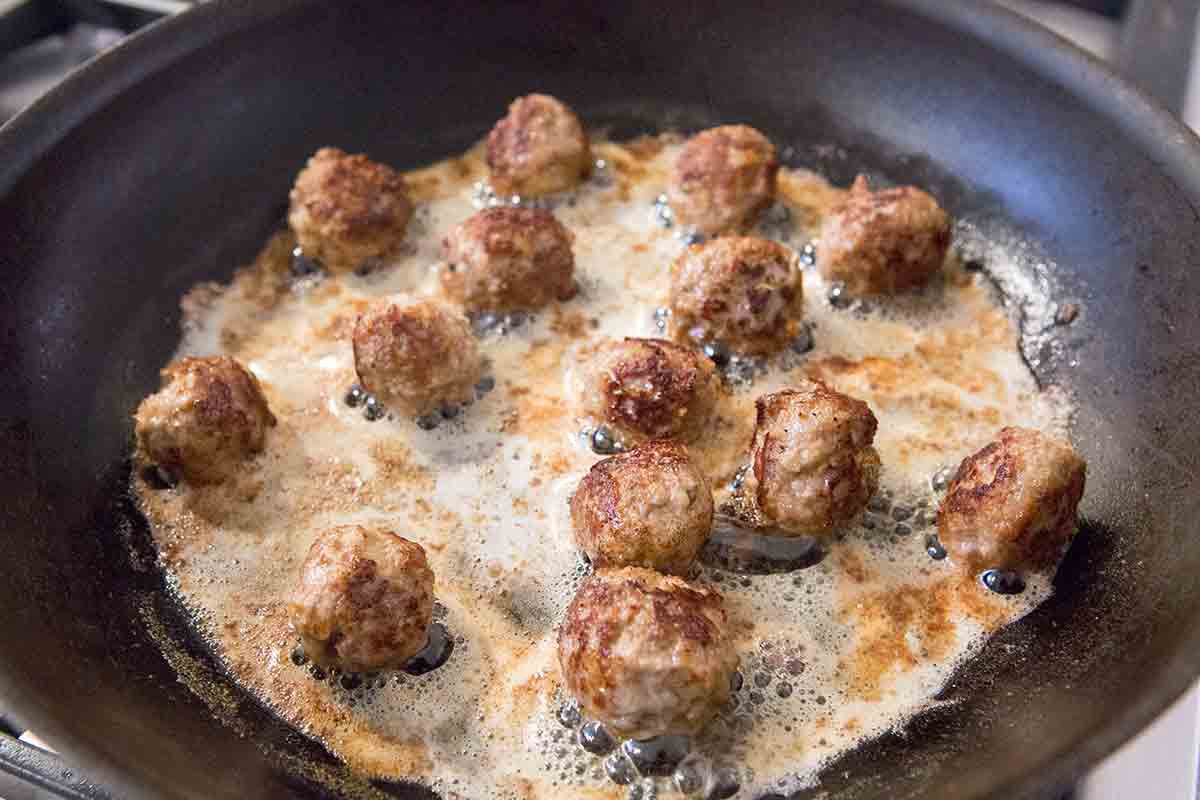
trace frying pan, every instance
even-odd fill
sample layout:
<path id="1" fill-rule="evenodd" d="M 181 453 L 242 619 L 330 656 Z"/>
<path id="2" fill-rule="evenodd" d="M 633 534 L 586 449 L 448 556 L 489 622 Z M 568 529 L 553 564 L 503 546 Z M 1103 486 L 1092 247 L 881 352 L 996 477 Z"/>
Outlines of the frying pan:
<path id="1" fill-rule="evenodd" d="M 154 26 L 89 66 L 0 131 L 0 669 L 0 693 L 16 712 L 117 797 L 431 796 L 421 788 L 357 778 L 229 681 L 164 593 L 143 522 L 126 496 L 132 408 L 152 389 L 177 340 L 180 294 L 199 279 L 227 279 L 282 222 L 287 187 L 306 155 L 327 142 L 408 168 L 460 151 L 483 135 L 511 97 L 535 89 L 559 95 L 618 137 L 654 128 L 744 121 L 768 132 L 794 164 L 816 167 L 843 184 L 860 168 L 930 187 L 959 218 L 1020 232 L 1029 276 L 1083 307 L 1081 318 L 1026 353 L 1043 383 L 1070 386 L 1079 401 L 1074 438 L 1091 464 L 1081 534 L 1059 573 L 1054 597 L 1030 617 L 1001 633 L 945 689 L 945 705 L 843 759 L 824 773 L 821 788 L 832 798 L 1037 797 L 1066 783 L 1145 725 L 1200 673 L 1199 388 L 1200 384 L 1200 146 L 1189 132 L 1129 85 L 1054 36 L 980 3 L 901 2 L 652 4 L 348 2 L 218 0 Z"/>

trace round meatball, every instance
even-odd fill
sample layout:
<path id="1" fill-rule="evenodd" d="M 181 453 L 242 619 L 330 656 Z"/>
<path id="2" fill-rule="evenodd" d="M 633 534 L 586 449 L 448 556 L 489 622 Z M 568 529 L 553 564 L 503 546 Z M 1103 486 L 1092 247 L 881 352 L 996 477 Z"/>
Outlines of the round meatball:
<path id="1" fill-rule="evenodd" d="M 707 236 L 744 230 L 753 225 L 762 211 L 774 201 L 779 164 L 775 148 L 765 136 L 754 128 L 743 125 L 728 125 L 705 130 L 691 137 L 680 152 L 671 175 L 667 193 L 675 221 Z"/>
<path id="2" fill-rule="evenodd" d="M 756 400 L 757 416 L 751 452 L 751 469 L 742 489 L 750 493 L 760 514 L 782 535 L 827 536 L 854 519 L 863 509 L 878 486 L 879 456 L 872 445 L 878 422 L 866 403 L 833 390 L 817 380 L 765 395 Z"/>
<path id="3" fill-rule="evenodd" d="M 320 260 L 328 270 L 335 273 L 353 271 L 366 261 L 393 254 L 402 242 L 414 209 L 407 195 L 404 177 L 387 166 L 373 161 L 363 155 L 350 155 L 339 149 L 327 147 L 317 151 L 298 175 L 290 195 L 289 224 L 305 254 Z"/>
<path id="4" fill-rule="evenodd" d="M 713 517 L 713 503 L 711 489 L 704 475 L 690 459 L 684 445 L 669 441 L 655 441 L 597 462 L 579 484 L 570 502 L 571 518 L 575 540 L 596 568 L 634 566 L 685 576 L 711 532 Z"/>
<path id="5" fill-rule="evenodd" d="M 932 196 L 919 189 L 909 186 L 872 192 L 866 178 L 860 175 L 843 201 L 822 223 L 817 258 L 818 269 L 826 280 L 842 282 L 853 295 L 894 294 L 921 286 L 941 269 L 951 238 L 951 220 Z"/>
<path id="6" fill-rule="evenodd" d="M 722 598 L 716 591 L 646 569 L 631 567 L 593 574 L 580 586 L 561 626 L 558 639 L 559 659 L 564 683 L 587 716 L 601 721 L 619 736 L 642 739 L 669 734 L 695 734 L 727 703 L 738 660 L 727 625 Z"/>
<path id="7" fill-rule="evenodd" d="M 443 405 L 467 402 L 473 397 L 473 387 L 481 376 L 483 361 L 466 318 L 454 307 L 438 300 L 397 298 L 384 300 L 372 306 L 357 319 L 353 333 L 355 367 L 362 386 L 387 406 L 418 416 L 440 409 Z"/>
<path id="8" fill-rule="evenodd" d="M 478 212 L 452 230 L 444 240 L 445 266 L 441 273 L 443 291 L 447 297 L 471 310 L 505 311 L 540 308 L 556 300 L 569 300 L 576 292 L 574 277 L 573 234 L 548 211 L 513 207 L 492 207 Z"/>
<path id="9" fill-rule="evenodd" d="M 670 302 L 672 329 L 677 340 L 694 343 L 720 341 L 736 351 L 752 354 L 764 354 L 780 350 L 798 334 L 803 313 L 803 285 L 797 257 L 791 250 L 775 242 L 755 237 L 722 237 L 688 248 L 671 264 Z"/>
<path id="10" fill-rule="evenodd" d="M 1024 568 L 1039 569 L 1052 568 L 1068 548 L 1076 529 L 1076 513 L 1085 486 L 1086 464 L 1067 441 L 1029 429 L 1010 427 L 1001 430 L 997 440 L 963 460 L 941 503 L 938 515 L 938 532 L 941 543 L 949 555 L 967 570 Z"/>
<path id="11" fill-rule="evenodd" d="M 421 546 L 390 531 L 371 530 L 354 524 L 327 529 L 315 539 L 302 565 L 298 583 L 288 605 L 290 619 L 301 640 L 306 654 L 318 665 L 354 673 L 399 667 L 424 648 L 432 619 L 434 577 Z"/>
<path id="12" fill-rule="evenodd" d="M 264 448 L 267 429 L 276 424 L 257 379 L 236 360 L 225 355 L 201 358 L 184 358 L 161 370 L 163 388 L 142 401 L 135 415 L 135 432 L 140 450 L 145 458 L 195 484 L 219 483 L 231 476 L 244 462 Z"/>
<path id="13" fill-rule="evenodd" d="M 689 442 L 697 439 L 713 417 L 718 399 L 719 379 L 711 362 L 693 349 L 660 339 L 627 338 L 603 343 L 593 350 L 581 367 L 578 399 L 581 413 L 606 425 L 621 443 L 634 443 L 650 439 L 676 438 Z"/>
<path id="14" fill-rule="evenodd" d="M 496 123 L 488 137 L 486 146 L 491 185 L 496 194 L 535 197 L 571 189 L 589 175 L 592 163 L 588 138 L 579 119 L 571 109 L 554 97 L 541 94 L 530 94 L 513 101 L 506 116 Z"/>

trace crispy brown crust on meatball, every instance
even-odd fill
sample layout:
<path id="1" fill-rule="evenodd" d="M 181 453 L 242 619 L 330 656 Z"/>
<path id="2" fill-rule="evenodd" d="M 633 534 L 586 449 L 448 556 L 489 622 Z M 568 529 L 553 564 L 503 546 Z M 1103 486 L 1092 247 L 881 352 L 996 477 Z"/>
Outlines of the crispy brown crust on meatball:
<path id="1" fill-rule="evenodd" d="M 819 381 L 810 381 L 799 387 L 786 389 L 760 397 L 757 401 L 757 420 L 751 451 L 751 471 L 742 489 L 751 493 L 760 514 L 775 527 L 793 535 L 825 536 L 850 522 L 860 513 L 878 486 L 879 458 L 872 444 L 878 422 L 866 403 L 833 390 Z"/>
<path id="2" fill-rule="evenodd" d="M 487 139 L 486 150 L 492 188 L 498 194 L 534 197 L 571 189 L 590 174 L 592 162 L 588 138 L 580 121 L 571 109 L 556 98 L 541 94 L 531 94 L 513 100 L 506 116 L 496 123 Z"/>
<path id="3" fill-rule="evenodd" d="M 641 568 L 598 571 L 580 586 L 558 633 L 559 657 L 564 683 L 588 717 L 600 720 L 617 735 L 642 739 L 665 734 L 693 734 L 699 731 L 728 700 L 732 676 L 739 663 L 728 631 L 722 598 L 716 591 Z"/>
<path id="4" fill-rule="evenodd" d="M 601 344 L 589 356 L 582 368 L 583 382 L 579 397 L 581 412 L 607 425 L 621 442 L 639 442 L 648 439 L 676 438 L 690 442 L 698 438 L 712 418 L 717 403 L 720 381 L 710 361 L 692 349 L 661 339 L 628 338 Z"/>
<path id="5" fill-rule="evenodd" d="M 668 198 L 676 221 L 707 236 L 745 230 L 754 224 L 761 212 L 774 200 L 779 164 L 774 146 L 762 133 L 746 125 L 728 125 L 702 131 L 689 139 L 676 160 L 668 188 Z"/>
<path id="6" fill-rule="evenodd" d="M 711 489 L 704 475 L 691 460 L 684 445 L 669 441 L 655 441 L 596 463 L 581 481 L 571 500 L 571 517 L 575 540 L 596 568 L 638 566 L 685 577 L 712 529 L 713 505 Z"/>
<path id="7" fill-rule="evenodd" d="M 466 319 L 456 308 L 438 300 L 411 300 L 402 298 L 384 300 L 372 306 L 358 318 L 353 333 L 355 368 L 362 386 L 386 405 L 416 416 L 437 410 L 444 404 L 462 403 L 471 399 L 473 387 L 480 377 L 483 361 Z"/>
<path id="8" fill-rule="evenodd" d="M 471 310 L 497 310 L 537 309 L 557 300 L 569 300 L 576 292 L 574 276 L 573 234 L 546 210 L 510 207 L 494 207 L 479 211 L 451 231 L 443 243 L 446 265 L 441 274 L 442 288 L 447 297 Z"/>
<path id="9" fill-rule="evenodd" d="M 229 477 L 249 458 L 264 449 L 267 429 L 277 424 L 256 377 L 235 360 L 225 355 L 201 358 L 183 358 L 161 370 L 162 388 L 142 401 L 135 415 L 135 431 L 141 454 L 147 459 L 193 483 L 204 484 L 218 483 Z"/>
<path id="10" fill-rule="evenodd" d="M 865 177 L 860 175 L 843 201 L 822 223 L 817 259 L 818 269 L 826 280 L 842 282 L 852 295 L 894 294 L 921 286 L 941 269 L 951 238 L 951 219 L 928 193 L 911 186 L 872 191 Z"/>
<path id="11" fill-rule="evenodd" d="M 797 336 L 803 312 L 803 286 L 797 257 L 791 250 L 775 242 L 755 237 L 728 236 L 689 247 L 672 263 L 670 292 L 671 322 L 674 337 L 681 342 L 722 341 L 736 351 L 755 354 L 770 353 L 780 349 Z"/>
<path id="12" fill-rule="evenodd" d="M 1064 554 L 1076 530 L 1076 512 L 1085 487 L 1086 464 L 1067 441 L 1025 428 L 1008 427 L 1001 430 L 997 440 L 963 460 L 940 505 L 938 516 L 939 539 L 950 556 L 967 570 L 1032 568 L 1037 569 L 1052 568 Z"/>
<path id="13" fill-rule="evenodd" d="M 408 197 L 404 178 L 388 166 L 373 161 L 364 155 L 350 155 L 337 148 L 326 147 L 317 151 L 299 174 L 290 195 L 289 223 L 304 253 L 320 260 L 331 272 L 350 272 L 367 260 L 383 257 L 395 252 L 403 240 L 413 207 Z"/>
<path id="14" fill-rule="evenodd" d="M 326 530 L 314 541 L 301 568 L 300 579 L 288 605 L 289 616 L 302 641 L 306 653 L 317 665 L 358 672 L 401 666 L 425 646 L 432 617 L 434 576 L 421 546 L 394 533 L 349 525 Z"/>

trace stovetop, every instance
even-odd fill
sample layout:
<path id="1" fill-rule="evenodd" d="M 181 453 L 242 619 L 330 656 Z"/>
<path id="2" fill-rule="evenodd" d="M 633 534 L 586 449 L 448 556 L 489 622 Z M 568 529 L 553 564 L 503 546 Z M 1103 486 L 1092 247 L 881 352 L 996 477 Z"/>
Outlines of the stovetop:
<path id="1" fill-rule="evenodd" d="M 1194 59 L 1198 0 L 1073 0 L 1069 4 L 1036 0 L 994 0 L 1053 29 L 1103 59 L 1112 62 L 1200 131 L 1200 59 Z M 0 123 L 13 116 L 81 64 L 119 42 L 128 33 L 157 18 L 187 8 L 188 0 L 0 0 Z M 1148 729 L 1100 765 L 1061 800 L 1123 800 L 1134 797 L 1152 797 L 1164 800 L 1196 799 L 1200 743 L 1200 689 L 1193 689 Z M 49 800 L 57 798 L 108 800 L 109 796 L 57 757 L 51 747 L 4 713 L 4 700 L 0 697 L 0 800 Z"/>

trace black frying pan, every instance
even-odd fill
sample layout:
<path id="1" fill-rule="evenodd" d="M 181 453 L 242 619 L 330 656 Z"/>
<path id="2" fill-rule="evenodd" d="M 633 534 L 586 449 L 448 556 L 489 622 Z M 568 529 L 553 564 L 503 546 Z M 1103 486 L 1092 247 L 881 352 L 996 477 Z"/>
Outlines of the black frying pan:
<path id="1" fill-rule="evenodd" d="M 0 668 L 0 693 L 21 716 L 121 797 L 282 797 L 345 793 L 425 796 L 418 788 L 377 785 L 346 775 L 331 756 L 285 727 L 219 674 L 162 593 L 143 525 L 125 496 L 132 411 L 177 342 L 178 298 L 197 279 L 225 279 L 281 221 L 287 187 L 306 154 L 328 142 L 408 168 L 461 150 L 480 137 L 513 96 L 534 89 L 555 93 L 619 135 L 667 125 L 687 127 L 744 120 L 794 148 L 790 159 L 846 183 L 862 167 L 930 187 L 958 217 L 1011 223 L 1036 242 L 1062 297 L 1083 303 L 1081 320 L 1058 336 L 1065 349 L 1033 354 L 1041 380 L 1071 385 L 1081 401 L 1075 440 L 1091 462 L 1082 533 L 1060 572 L 1055 597 L 1027 620 L 1003 632 L 945 691 L 957 704 L 852 754 L 823 778 L 830 797 L 1023 797 L 1060 786 L 1140 729 L 1200 673 L 1200 492 L 1200 313 L 1200 146 L 1189 132 L 1104 68 L 1045 32 L 982 5 L 915 0 L 893 3 L 668 4 L 543 2 L 539 5 L 228 0 L 205 5 L 144 32 L 85 70 L 0 131 Z M 176 669 L 210 687 L 202 700 L 176 678 Z M 840 142 L 843 155 L 813 147 Z"/>

